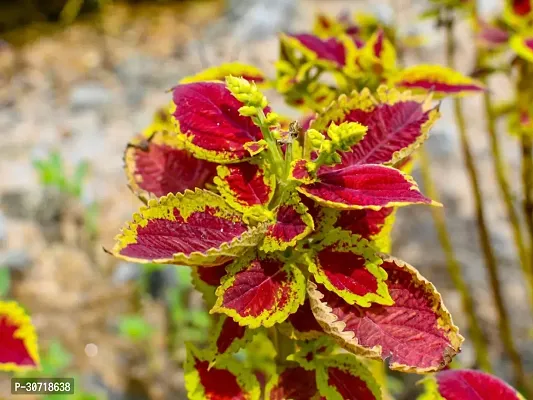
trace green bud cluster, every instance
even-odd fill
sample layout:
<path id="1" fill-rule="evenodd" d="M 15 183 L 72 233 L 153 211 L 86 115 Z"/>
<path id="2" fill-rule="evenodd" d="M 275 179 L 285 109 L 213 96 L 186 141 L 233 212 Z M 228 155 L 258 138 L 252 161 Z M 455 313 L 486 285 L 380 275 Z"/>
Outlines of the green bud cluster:
<path id="1" fill-rule="evenodd" d="M 243 78 L 235 77 L 230 75 L 226 77 L 226 85 L 227 87 L 235 98 L 244 104 L 243 106 L 239 108 L 239 113 L 244 116 L 251 117 L 257 116 L 260 110 L 263 110 L 268 104 L 266 97 L 258 90 L 254 82 L 250 82 Z"/>
<path id="2" fill-rule="evenodd" d="M 309 171 L 314 172 L 319 166 L 338 163 L 342 160 L 338 151 L 349 151 L 351 147 L 357 143 L 363 138 L 367 131 L 367 127 L 355 122 L 345 122 L 339 125 L 332 123 L 329 127 L 327 133 L 328 139 L 321 133 L 314 129 L 309 129 L 306 133 L 306 140 L 311 143 L 312 148 L 319 150 L 319 157 L 309 165 Z"/>

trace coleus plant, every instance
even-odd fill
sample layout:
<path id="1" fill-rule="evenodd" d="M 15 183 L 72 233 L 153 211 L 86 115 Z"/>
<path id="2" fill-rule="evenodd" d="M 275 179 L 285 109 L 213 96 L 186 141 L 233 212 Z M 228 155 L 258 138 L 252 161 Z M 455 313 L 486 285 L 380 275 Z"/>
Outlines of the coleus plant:
<path id="1" fill-rule="evenodd" d="M 216 318 L 210 346 L 202 351 L 189 345 L 185 376 L 190 399 L 257 398 L 264 392 L 271 399 L 291 398 L 364 399 L 381 398 L 380 391 L 364 363 L 354 357 L 389 360 L 390 369 L 408 372 L 428 373 L 444 368 L 459 351 L 463 339 L 434 286 L 405 262 L 382 252 L 379 239 L 395 207 L 417 204 L 438 205 L 421 193 L 413 179 L 401 171 L 411 153 L 421 145 L 439 114 L 429 98 L 382 86 L 373 93 L 367 89 L 339 97 L 303 130 L 296 122 L 288 125 L 269 107 L 266 99 L 252 80 L 230 76 L 224 81 L 204 81 L 179 84 L 173 91 L 173 129 L 158 130 L 135 140 L 127 147 L 125 161 L 131 188 L 147 203 L 122 229 L 111 252 L 119 258 L 140 263 L 184 264 L 193 267 L 195 282 Z M 252 336 L 265 328 L 278 349 L 277 373 L 246 370 L 230 355 L 246 345 Z M 306 391 L 299 398 L 294 387 L 296 378 Z M 168 128 L 169 121 L 162 119 L 158 123 Z"/>
<path id="2" fill-rule="evenodd" d="M 40 368 L 40 363 L 36 332 L 30 318 L 19 304 L 13 301 L 0 301 L 0 371 L 22 371 Z"/>
<path id="3" fill-rule="evenodd" d="M 394 31 L 382 29 L 372 22 L 369 26 L 357 22 L 357 18 L 351 19 L 345 15 L 333 18 L 318 14 L 312 33 L 281 34 L 280 39 L 280 58 L 276 65 L 277 75 L 274 84 L 278 92 L 283 94 L 288 104 L 308 110 L 319 111 L 327 105 L 340 94 L 367 88 L 374 92 L 381 84 L 421 92 L 433 91 L 435 96 L 452 95 L 462 95 L 483 90 L 483 84 L 452 69 L 439 65 L 416 65 L 404 68 L 398 65 L 395 45 L 386 35 L 395 39 Z"/>

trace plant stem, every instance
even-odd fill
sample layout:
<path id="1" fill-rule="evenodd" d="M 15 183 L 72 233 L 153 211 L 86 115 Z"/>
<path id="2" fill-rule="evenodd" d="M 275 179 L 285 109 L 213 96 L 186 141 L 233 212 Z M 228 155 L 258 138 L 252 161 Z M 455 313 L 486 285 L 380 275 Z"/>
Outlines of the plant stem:
<path id="1" fill-rule="evenodd" d="M 523 208 L 527 227 L 529 235 L 529 258 L 528 262 L 529 266 L 529 271 L 533 271 L 533 157 L 532 153 L 533 147 L 532 139 L 529 135 L 529 133 L 522 133 L 521 139 L 522 161 L 521 169 L 524 195 Z M 530 273 L 533 276 L 533 272 Z M 533 277 L 531 279 L 533 282 Z"/>
<path id="2" fill-rule="evenodd" d="M 476 355 L 477 365 L 483 370 L 487 372 L 492 372 L 492 368 L 488 354 L 488 348 L 485 336 L 482 331 L 476 315 L 473 299 L 471 295 L 467 284 L 462 276 L 461 267 L 455 255 L 449 233 L 446 224 L 444 212 L 442 208 L 432 207 L 431 209 L 438 237 L 446 259 L 448 272 L 455 287 L 461 297 L 462 307 L 468 321 L 468 327 Z M 418 152 L 421 164 L 422 179 L 426 193 L 429 197 L 435 201 L 439 201 L 437 190 L 431 176 L 431 169 L 429 159 L 426 150 L 422 147 Z"/>
<path id="3" fill-rule="evenodd" d="M 270 328 L 270 336 L 275 349 L 277 354 L 276 357 L 276 363 L 278 367 L 285 364 L 290 363 L 290 361 L 287 361 L 287 357 L 295 352 L 295 342 L 284 334 L 280 333 L 276 326 L 275 327 Z"/>
<path id="4" fill-rule="evenodd" d="M 528 283 L 529 301 L 531 310 L 533 313 L 533 266 L 528 257 L 528 252 L 524 242 L 519 216 L 513 203 L 513 198 L 506 172 L 506 166 L 500 150 L 500 145 L 496 129 L 496 121 L 497 117 L 495 114 L 490 91 L 486 90 L 483 95 L 484 105 L 487 122 L 487 132 L 491 149 L 495 174 L 506 209 L 508 218 L 511 225 L 515 243 L 518 253 L 520 265 L 527 283 Z M 477 66 L 482 65 L 482 57 L 478 56 Z M 486 84 L 486 79 L 482 79 L 483 83 Z"/>
<path id="5" fill-rule="evenodd" d="M 517 386 L 522 387 L 526 382 L 523 368 L 520 356 L 515 346 L 511 331 L 509 319 L 500 285 L 500 280 L 496 260 L 490 240 L 489 233 L 486 222 L 484 205 L 479 183 L 477 171 L 467 135 L 465 118 L 461 106 L 461 101 L 458 99 L 454 99 L 454 110 L 459 132 L 461 147 L 464 160 L 470 180 L 474 197 L 476 212 L 478 230 L 483 251 L 491 289 L 498 315 L 499 321 L 499 332 L 503 345 L 511 360 Z M 449 68 L 455 68 L 455 43 L 453 39 L 453 21 L 451 18 L 445 23 L 446 33 L 446 58 Z"/>

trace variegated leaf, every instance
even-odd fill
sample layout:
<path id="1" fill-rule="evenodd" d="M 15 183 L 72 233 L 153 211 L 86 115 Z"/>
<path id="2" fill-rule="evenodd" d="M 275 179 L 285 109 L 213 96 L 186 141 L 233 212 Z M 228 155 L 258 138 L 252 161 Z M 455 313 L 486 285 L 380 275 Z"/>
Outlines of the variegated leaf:
<path id="1" fill-rule="evenodd" d="M 37 335 L 29 317 L 20 305 L 13 301 L 0 301 L 0 371 L 21 371 L 40 368 L 40 360 L 38 352 Z"/>
<path id="2" fill-rule="evenodd" d="M 441 297 L 433 285 L 422 277 L 414 268 L 399 260 L 385 256 L 381 267 L 388 273 L 387 286 L 395 304 L 388 306 L 375 304 L 368 308 L 348 304 L 334 293 L 310 281 L 308 285 L 308 291 L 313 312 L 318 321 L 326 332 L 336 339 L 341 346 L 355 354 L 375 359 L 389 359 L 390 369 L 407 372 L 426 373 L 436 371 L 445 367 L 460 350 L 460 346 L 464 339 L 459 333 L 442 301 Z"/>
<path id="3" fill-rule="evenodd" d="M 375 254 L 375 250 L 369 246 L 369 242 L 357 236 L 337 238 L 335 233 L 329 232 L 320 244 L 321 248 L 317 252 L 315 258 L 309 261 L 309 270 L 313 275 L 316 282 L 323 285 L 329 290 L 334 292 L 349 304 L 356 304 L 363 307 L 368 307 L 375 303 L 385 305 L 392 305 L 393 301 L 387 287 L 387 274 L 381 266 L 383 260 Z"/>
<path id="4" fill-rule="evenodd" d="M 130 188 L 135 194 L 144 198 L 160 197 L 170 193 L 181 193 L 187 189 L 204 188 L 206 183 L 211 183 L 216 172 L 216 164 L 203 160 L 197 159 L 178 142 L 175 134 L 164 131 L 158 131 L 148 138 L 136 137 L 129 143 L 124 154 L 125 170 Z"/>
<path id="5" fill-rule="evenodd" d="M 182 194 L 164 196 L 157 200 L 152 200 L 135 215 L 116 238 L 116 243 L 112 251 L 113 255 L 126 260 L 143 263 L 166 263 L 190 265 L 219 265 L 242 254 L 249 248 L 257 245 L 263 235 L 263 229 L 261 225 L 252 228 L 246 225 L 241 214 L 234 210 L 219 195 L 203 190 L 186 191 Z"/>
<path id="6" fill-rule="evenodd" d="M 276 208 L 275 213 L 275 219 L 273 223 L 267 227 L 264 240 L 260 248 L 265 252 L 282 251 L 289 247 L 294 247 L 298 241 L 304 238 L 312 232 L 314 228 L 314 224 L 313 219 L 309 213 L 307 207 L 301 202 L 298 195 L 295 194 Z"/>
<path id="7" fill-rule="evenodd" d="M 420 204 L 440 206 L 440 204 L 429 199 L 420 192 L 418 186 L 410 176 L 406 175 L 394 168 L 375 164 L 367 164 L 365 165 L 351 165 L 345 168 L 338 166 L 324 166 L 319 169 L 316 182 L 299 186 L 297 190 L 326 207 L 348 210 L 361 209 L 369 209 L 378 210 L 382 208 Z"/>
<path id="8" fill-rule="evenodd" d="M 254 124 L 252 118 L 241 116 L 238 109 L 244 105 L 235 98 L 222 82 L 197 82 L 179 85 L 173 89 L 173 99 L 177 109 L 173 114 L 179 125 L 179 131 L 178 138 L 184 142 L 185 148 L 190 151 L 198 158 L 220 163 L 235 163 L 252 157 L 244 145 L 260 141 L 263 137 L 259 127 Z M 270 110 L 265 109 L 265 114 Z"/>
<path id="9" fill-rule="evenodd" d="M 208 352 L 199 350 L 190 344 L 187 344 L 187 358 L 185 364 L 185 386 L 187 391 L 188 399 L 193 400 L 226 400 L 230 399 L 241 400 L 259 400 L 261 392 L 259 383 L 253 373 L 247 371 L 244 365 L 236 360 L 229 357 L 218 360 L 214 366 L 210 366 L 211 360 Z"/>
<path id="10" fill-rule="evenodd" d="M 274 174 L 266 174 L 264 168 L 251 163 L 244 162 L 236 164 L 218 166 L 217 171 L 218 176 L 214 180 L 220 193 L 230 205 L 238 211 L 256 214 L 260 214 L 265 208 L 271 200 L 275 190 L 276 178 Z"/>
<path id="11" fill-rule="evenodd" d="M 311 123 L 311 127 L 325 133 L 331 123 L 356 122 L 368 127 L 367 133 L 362 140 L 352 147 L 351 152 L 342 153 L 343 160 L 341 165 L 376 164 L 393 165 L 407 157 L 427 139 L 429 131 L 439 116 L 438 110 L 432 107 L 430 101 L 417 99 L 409 91 L 402 92 L 382 86 L 377 90 L 376 99 L 367 88 L 360 92 L 353 92 L 350 96 L 342 95 Z"/>
<path id="12" fill-rule="evenodd" d="M 348 399 L 367 400 L 381 400 L 381 392 L 379 387 L 369 370 L 359 361 L 353 355 L 347 354 L 338 354 L 329 357 L 322 362 L 317 363 L 317 386 L 322 396 L 329 400 L 344 400 Z"/>
<path id="13" fill-rule="evenodd" d="M 480 371 L 468 370 L 448 370 L 440 372 L 433 376 L 424 379 L 425 393 L 418 400 L 504 400 L 525 400 L 517 391 L 502 380 L 492 375 Z"/>
<path id="14" fill-rule="evenodd" d="M 307 370 L 299 366 L 294 366 L 290 365 L 283 368 L 280 374 L 273 377 L 268 383 L 266 389 L 266 394 L 265 398 L 268 400 L 325 400 L 318 392 L 316 381 L 316 374 L 314 370 Z"/>
<path id="15" fill-rule="evenodd" d="M 484 91 L 485 87 L 482 83 L 472 78 L 466 76 L 457 71 L 441 65 L 420 65 L 408 67 L 399 71 L 392 79 L 390 83 L 398 87 L 424 92 L 430 91 L 438 95 L 464 95 Z"/>
<path id="16" fill-rule="evenodd" d="M 294 313 L 303 302 L 305 295 L 305 283 L 303 274 L 296 265 L 266 256 L 257 256 L 253 251 L 246 256 L 240 258 L 227 268 L 228 274 L 223 280 L 221 285 L 217 290 L 217 302 L 209 313 L 223 313 L 231 317 L 241 325 L 254 329 L 260 326 L 270 327 L 287 319 L 290 314 Z"/>

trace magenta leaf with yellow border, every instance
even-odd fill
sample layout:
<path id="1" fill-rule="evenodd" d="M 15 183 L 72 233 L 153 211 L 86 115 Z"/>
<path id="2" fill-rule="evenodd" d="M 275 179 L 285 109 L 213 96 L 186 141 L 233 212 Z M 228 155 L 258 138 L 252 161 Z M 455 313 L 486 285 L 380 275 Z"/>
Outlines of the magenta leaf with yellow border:
<path id="1" fill-rule="evenodd" d="M 242 215 L 233 209 L 217 194 L 204 190 L 196 190 L 195 192 L 187 191 L 182 194 L 164 196 L 157 200 L 152 200 L 133 216 L 133 220 L 127 224 L 116 238 L 116 243 L 112 251 L 115 256 L 134 262 L 147 263 L 168 263 L 190 265 L 219 265 L 244 253 L 248 248 L 256 246 L 263 236 L 261 225 L 251 228 L 243 220 Z"/>
<path id="2" fill-rule="evenodd" d="M 344 400 L 348 399 L 367 400 L 381 400 L 381 391 L 377 383 L 368 369 L 351 354 L 339 354 L 330 356 L 322 361 L 316 363 L 317 367 L 316 373 L 318 390 L 327 400 Z"/>
<path id="3" fill-rule="evenodd" d="M 336 38 L 322 39 L 312 34 L 302 33 L 304 34 L 297 34 L 285 35 L 289 40 L 293 40 L 298 42 L 300 46 L 296 47 L 300 49 L 304 48 L 307 49 L 306 55 L 313 54 L 314 58 L 331 62 L 338 67 L 343 67 L 346 62 L 346 49 L 343 43 Z"/>
<path id="4" fill-rule="evenodd" d="M 265 252 L 282 251 L 289 247 L 294 247 L 298 241 L 304 238 L 312 232 L 314 228 L 314 224 L 313 219 L 307 211 L 307 207 L 301 202 L 299 196 L 295 194 L 275 210 L 275 222 L 268 226 L 266 230 L 264 241 L 260 248 Z"/>
<path id="5" fill-rule="evenodd" d="M 325 334 L 324 332 L 311 310 L 309 300 L 310 299 L 306 298 L 304 304 L 298 308 L 298 309 L 295 313 L 291 314 L 285 322 L 279 325 L 280 331 L 295 340 L 306 340 L 315 339 Z"/>
<path id="6" fill-rule="evenodd" d="M 414 204 L 439 205 L 421 194 L 417 185 L 412 178 L 393 168 L 382 165 L 368 164 L 364 165 L 352 165 L 345 168 L 324 166 L 319 169 L 316 182 L 298 187 L 299 191 L 324 206 L 341 209 L 362 209 L 367 208 L 376 210 L 385 207 L 403 206 Z"/>
<path id="7" fill-rule="evenodd" d="M 159 131 L 148 138 L 140 137 L 134 138 L 127 147 L 124 155 L 125 169 L 130 187 L 135 194 L 148 198 L 153 196 L 160 197 L 170 193 L 181 193 L 187 189 L 204 188 L 206 183 L 211 183 L 216 173 L 216 164 L 195 158 L 190 152 L 186 150 L 177 142 L 175 134 L 167 132 Z"/>
<path id="8" fill-rule="evenodd" d="M 308 370 L 296 365 L 285 366 L 278 376 L 276 376 L 267 384 L 266 391 L 266 399 L 269 400 L 321 400 L 323 398 L 318 391 L 316 380 L 316 374 L 314 370 Z"/>
<path id="9" fill-rule="evenodd" d="M 259 400 L 261 391 L 259 383 L 254 374 L 247 370 L 243 364 L 230 357 L 218 359 L 214 365 L 210 365 L 212 360 L 208 351 L 200 351 L 190 344 L 187 344 L 187 358 L 185 364 L 185 384 L 187 391 L 188 399 L 193 400 Z"/>
<path id="10" fill-rule="evenodd" d="M 510 400 L 524 400 L 524 398 L 512 387 L 502 380 L 495 376 L 479 371 L 465 369 L 461 370 L 450 370 L 442 371 L 434 375 L 423 380 L 425 388 L 425 393 L 420 399 L 431 399 L 433 398 L 445 400 L 497 400 L 501 399 Z"/>
<path id="11" fill-rule="evenodd" d="M 218 166 L 217 171 L 218 176 L 213 179 L 220 193 L 231 206 L 240 211 L 244 212 L 251 208 L 256 207 L 262 208 L 269 203 L 274 193 L 275 185 L 275 175 L 270 174 L 266 175 L 263 168 L 255 164 L 246 162 L 235 164 Z"/>
<path id="12" fill-rule="evenodd" d="M 383 208 L 379 210 L 371 210 L 367 209 L 357 210 L 340 211 L 335 222 L 334 226 L 358 235 L 366 239 L 370 240 L 376 235 L 380 233 L 388 217 L 394 212 L 394 208 Z"/>
<path id="13" fill-rule="evenodd" d="M 258 256 L 252 252 L 240 258 L 227 268 L 228 274 L 223 280 L 221 285 L 217 290 L 217 301 L 210 313 L 223 313 L 231 317 L 241 325 L 256 329 L 260 326 L 270 327 L 287 319 L 290 314 L 294 313 L 303 302 L 305 295 L 305 286 L 304 275 L 295 264 L 264 255 Z"/>
<path id="14" fill-rule="evenodd" d="M 234 353 L 238 351 L 251 341 L 253 333 L 252 330 L 240 325 L 231 318 L 222 314 L 217 316 L 216 322 L 210 336 L 211 346 L 215 358 Z"/>
<path id="15" fill-rule="evenodd" d="M 13 301 L 0 301 L 0 371 L 20 371 L 39 368 L 40 364 L 40 360 L 38 352 L 37 335 L 29 317 L 20 305 Z"/>
<path id="16" fill-rule="evenodd" d="M 380 164 L 393 165 L 408 156 L 427 139 L 429 131 L 439 116 L 438 110 L 431 106 L 431 102 L 418 99 L 412 96 L 410 92 L 401 92 L 381 86 L 373 96 L 368 89 L 359 92 L 353 92 L 350 96 L 342 95 L 311 123 L 311 127 L 327 134 L 327 129 L 332 123 L 339 124 L 345 122 L 356 122 L 368 127 L 365 136 L 347 152 L 342 154 L 343 160 L 341 166 L 367 164 Z"/>
<path id="17" fill-rule="evenodd" d="M 426 373 L 439 370 L 445 367 L 460 350 L 460 346 L 464 339 L 459 333 L 441 299 L 440 295 L 432 284 L 424 279 L 414 268 L 403 262 L 391 257 L 384 257 L 381 266 L 388 275 L 386 282 L 394 304 L 387 306 L 375 304 L 368 308 L 348 304 L 340 296 L 309 280 L 308 289 L 313 313 L 326 332 L 335 338 L 340 345 L 355 354 L 375 359 L 389 359 L 390 369 L 408 372 Z"/>
<path id="18" fill-rule="evenodd" d="M 181 84 L 174 88 L 173 99 L 176 106 L 176 110 L 173 115 L 179 124 L 179 137 L 184 141 L 185 147 L 191 151 L 198 158 L 221 163 L 231 163 L 250 158 L 250 152 L 244 147 L 248 143 L 257 142 L 263 138 L 260 128 L 254 124 L 252 118 L 240 115 L 239 109 L 244 105 L 235 98 L 223 82 L 195 82 L 197 83 Z M 267 108 L 264 113 L 269 113 Z"/>
<path id="19" fill-rule="evenodd" d="M 416 90 L 423 92 L 431 91 L 443 95 L 459 95 L 470 94 L 485 90 L 485 86 L 480 82 L 461 73 L 447 67 L 439 65 L 415 65 L 417 66 L 408 67 L 399 71 L 393 78 L 390 83 L 398 87 Z"/>
<path id="20" fill-rule="evenodd" d="M 389 305 L 393 303 L 386 284 L 387 274 L 381 266 L 383 260 L 375 254 L 375 250 L 369 246 L 369 242 L 357 236 L 346 236 L 339 240 L 335 232 L 321 241 L 320 248 L 313 259 L 309 261 L 309 270 L 313 275 L 316 282 L 323 285 L 329 290 L 334 292 L 349 304 L 357 304 L 364 307 L 368 307 L 373 303 Z"/>

